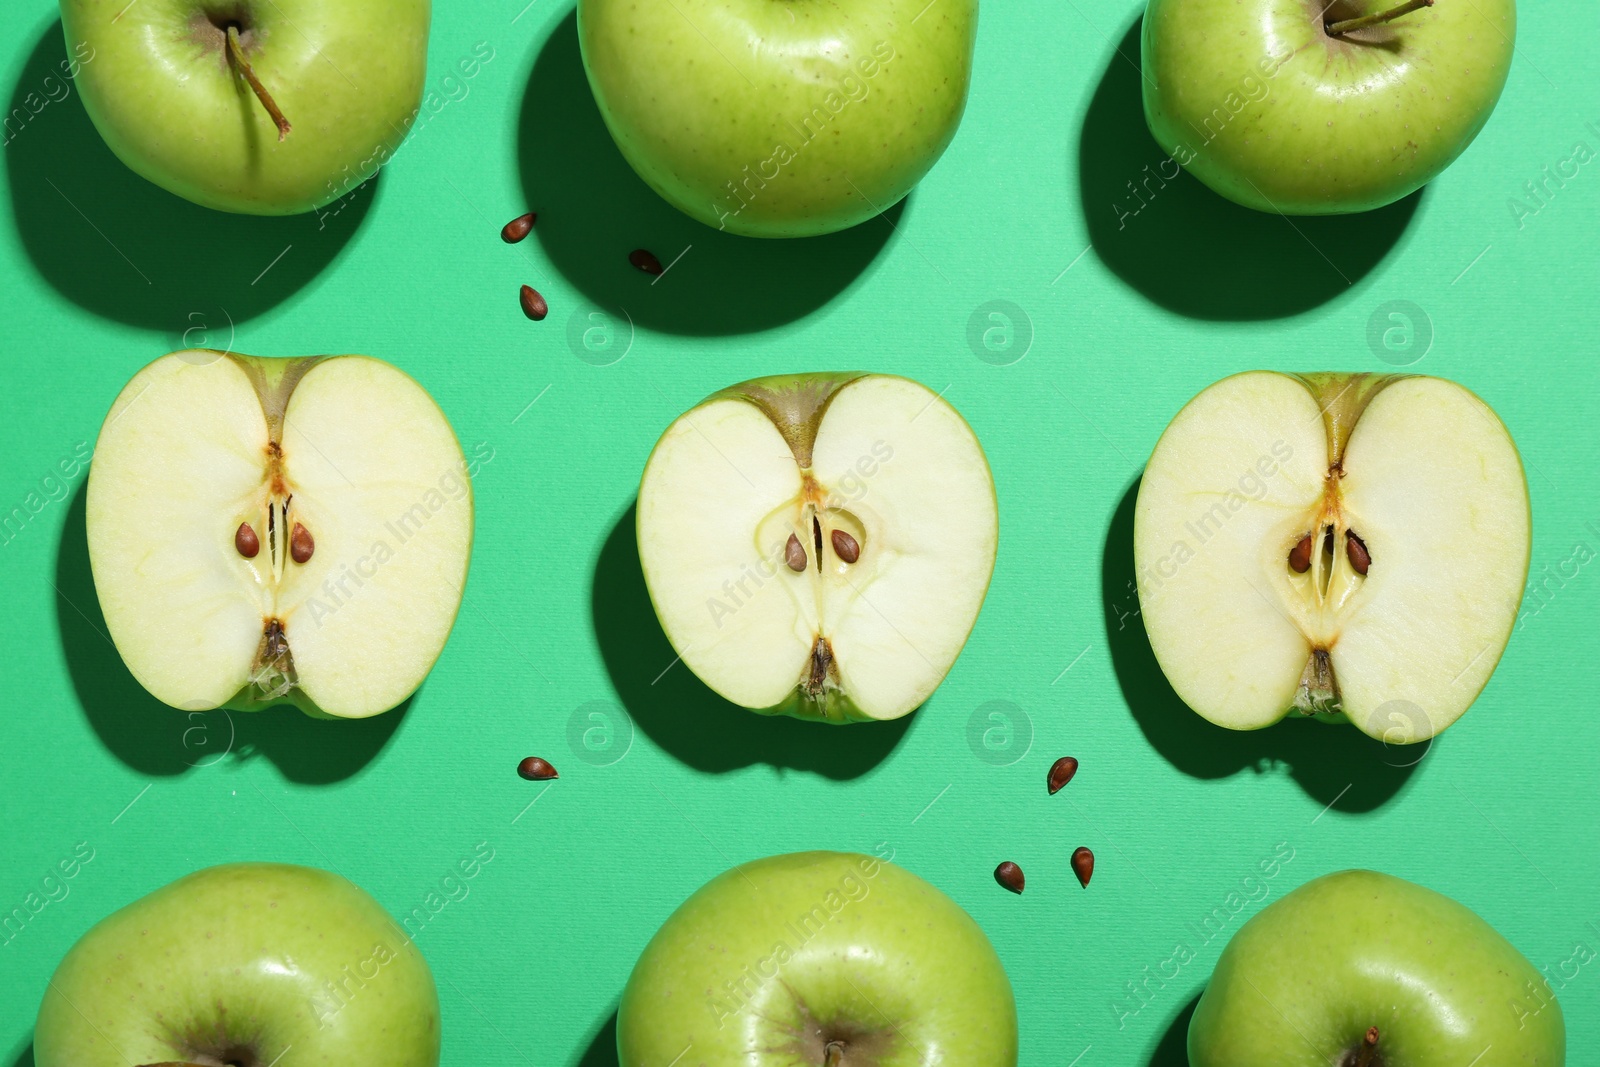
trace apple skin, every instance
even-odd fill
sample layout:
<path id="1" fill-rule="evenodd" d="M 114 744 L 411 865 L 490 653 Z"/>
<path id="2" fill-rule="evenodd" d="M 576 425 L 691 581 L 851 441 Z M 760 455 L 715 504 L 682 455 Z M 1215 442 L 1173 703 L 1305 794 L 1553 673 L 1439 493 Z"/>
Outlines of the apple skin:
<path id="1" fill-rule="evenodd" d="M 1369 1026 L 1380 1030 L 1373 1067 L 1561 1067 L 1565 1058 L 1565 1030 L 1561 1010 L 1542 975 L 1502 936 L 1469 909 L 1443 895 L 1393 876 L 1353 869 L 1318 878 L 1268 906 L 1242 926 L 1227 945 L 1193 1015 L 1187 1037 L 1190 1067 L 1347 1067 Z"/>
<path id="2" fill-rule="evenodd" d="M 1393 0 L 1284 0 L 1150 0 L 1142 28 L 1143 97 L 1148 126 L 1164 151 L 1215 192 L 1246 207 L 1275 213 L 1314 215 L 1367 211 L 1394 202 L 1424 186 L 1460 155 L 1483 128 L 1501 94 L 1513 59 L 1515 0 L 1446 1 L 1334 39 L 1323 31 L 1323 10 L 1334 20 L 1385 11 Z"/>
<path id="3" fill-rule="evenodd" d="M 192 1060 L 237 1062 L 243 1067 L 381 1063 L 388 1067 L 436 1067 L 440 1049 L 440 1012 L 434 981 L 423 957 L 393 919 L 364 891 L 338 875 L 306 867 L 243 862 L 208 868 L 180 879 L 106 917 L 82 937 L 59 965 L 44 995 L 33 1037 L 36 1067 L 118 1067 Z"/>
<path id="4" fill-rule="evenodd" d="M 872 218 L 903 198 L 939 158 L 957 131 L 970 81 L 977 22 L 977 0 L 856 0 L 843 4 L 782 0 L 684 0 L 643 5 L 632 0 L 579 0 L 578 33 L 588 78 L 604 121 L 625 158 L 644 181 L 675 207 L 705 224 L 752 237 L 795 237 L 835 232 Z"/>
<path id="5" fill-rule="evenodd" d="M 1009 981 L 987 938 L 969 915 L 939 890 L 897 866 L 865 855 L 808 851 L 745 863 L 711 880 L 676 910 L 644 949 L 623 993 L 617 1019 L 619 1059 L 623 1067 L 677 1063 L 682 1066 L 742 1064 L 751 1067 L 823 1064 L 829 1040 L 845 1041 L 837 1067 L 912 1067 L 932 1062 L 967 1067 L 1014 1067 L 1017 1056 L 1016 1010 Z"/>
<path id="6" fill-rule="evenodd" d="M 138 0 L 60 0 L 68 54 L 87 55 L 77 81 L 87 113 L 111 150 L 136 173 L 183 198 L 220 211 L 284 216 L 310 211 L 344 195 L 376 172 L 404 138 L 418 110 L 424 82 L 432 0 Z M 234 68 L 208 15 L 244 22 L 241 42 L 256 74 L 292 125 L 283 141 L 266 110 Z"/>

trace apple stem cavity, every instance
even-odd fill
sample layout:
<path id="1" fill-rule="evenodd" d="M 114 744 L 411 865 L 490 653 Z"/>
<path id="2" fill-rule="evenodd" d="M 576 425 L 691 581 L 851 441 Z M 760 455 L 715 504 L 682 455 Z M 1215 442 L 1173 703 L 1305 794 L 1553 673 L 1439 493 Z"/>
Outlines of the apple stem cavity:
<path id="1" fill-rule="evenodd" d="M 1329 36 L 1341 36 L 1350 32 L 1386 23 L 1422 8 L 1433 6 L 1435 0 L 1405 0 L 1407 1 L 1382 12 L 1325 24 L 1325 30 Z"/>
<path id="2" fill-rule="evenodd" d="M 237 25 L 231 24 L 227 28 L 227 41 L 230 54 L 239 67 L 240 71 L 277 127 L 279 143 L 284 141 L 291 130 L 291 125 L 271 95 L 259 79 L 245 55 L 240 39 Z"/>

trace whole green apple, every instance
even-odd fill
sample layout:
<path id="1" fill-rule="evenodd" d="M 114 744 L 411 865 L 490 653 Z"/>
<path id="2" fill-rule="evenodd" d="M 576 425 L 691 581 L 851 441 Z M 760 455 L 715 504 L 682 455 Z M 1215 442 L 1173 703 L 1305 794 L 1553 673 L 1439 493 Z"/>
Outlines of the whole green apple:
<path id="1" fill-rule="evenodd" d="M 165 189 L 200 204 L 225 211 L 267 215 L 304 213 L 338 198 L 375 173 L 404 138 L 418 109 L 425 75 L 431 0 L 89 0 L 60 0 L 67 50 L 82 58 L 78 83 L 88 114 L 112 151 L 137 173 Z"/>
<path id="2" fill-rule="evenodd" d="M 1172 158 L 1214 191 L 1246 207 L 1285 214 L 1336 214 L 1374 209 L 1402 198 L 1432 180 L 1467 147 L 1487 122 L 1505 83 L 1513 59 L 1515 0 L 1405 0 L 1278 0 L 1149 0 L 1142 31 L 1143 106 L 1151 133 Z"/>
<path id="3" fill-rule="evenodd" d="M 1240 928 L 1225 949 L 1189 1023 L 1188 1054 L 1193 1067 L 1552 1067 L 1565 1063 L 1565 1031 L 1561 1009 L 1543 977 L 1511 944 L 1469 909 L 1444 896 L 1393 876 L 1353 869 L 1315 879 L 1264 909 Z"/>
<path id="4" fill-rule="evenodd" d="M 645 182 L 676 207 L 700 221 L 738 234 L 766 237 L 809 236 L 841 230 L 871 218 L 903 198 L 940 157 L 954 135 L 966 102 L 977 23 L 977 0 L 853 0 L 848 5 L 807 0 L 578 0 L 578 29 L 585 66 L 600 112 L 623 155 Z"/>
<path id="5" fill-rule="evenodd" d="M 440 1014 L 435 986 L 425 960 L 404 933 L 369 895 L 342 877 L 312 868 L 246 862 L 214 867 L 184 877 L 112 914 L 89 930 L 69 952 L 49 982 L 34 1030 L 34 1062 L 40 1067 L 224 1064 L 234 1067 L 286 1067 L 367 1063 L 393 1067 L 436 1067 L 440 1054 Z"/>
<path id="6" fill-rule="evenodd" d="M 976 1067 L 1013 1067 L 1018 1046 L 1015 1004 L 1007 976 L 982 930 L 958 905 L 929 884 L 889 862 L 858 854 L 809 852 L 772 857 L 738 866 L 710 881 L 677 909 L 647 945 L 624 990 L 617 1020 L 619 1055 L 623 1067 L 646 1065 L 780 1067 L 914 1067 L 934 1063 Z"/>

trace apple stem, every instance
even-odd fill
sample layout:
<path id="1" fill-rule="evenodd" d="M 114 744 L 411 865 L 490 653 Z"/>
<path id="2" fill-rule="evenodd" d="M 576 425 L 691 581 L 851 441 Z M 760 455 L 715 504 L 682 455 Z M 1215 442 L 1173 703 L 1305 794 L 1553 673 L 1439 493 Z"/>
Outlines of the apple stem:
<path id="1" fill-rule="evenodd" d="M 1362 1043 L 1357 1053 L 1354 1067 L 1370 1067 L 1379 1038 L 1379 1029 L 1374 1026 L 1367 1030 Z"/>
<path id="2" fill-rule="evenodd" d="M 1325 26 L 1326 32 L 1331 36 L 1339 36 L 1349 32 L 1388 22 L 1424 7 L 1431 7 L 1436 0 L 1407 0 L 1398 6 L 1379 13 L 1335 22 Z"/>
<path id="3" fill-rule="evenodd" d="M 238 65 L 243 75 L 278 129 L 278 141 L 283 142 L 291 129 L 291 125 L 273 98 L 258 78 L 245 55 L 239 37 L 237 26 L 230 24 L 227 28 L 227 40 L 230 53 Z"/>
<path id="4" fill-rule="evenodd" d="M 838 1067 L 843 1058 L 843 1043 L 835 1041 L 828 1043 L 825 1047 L 825 1058 L 823 1067 Z"/>

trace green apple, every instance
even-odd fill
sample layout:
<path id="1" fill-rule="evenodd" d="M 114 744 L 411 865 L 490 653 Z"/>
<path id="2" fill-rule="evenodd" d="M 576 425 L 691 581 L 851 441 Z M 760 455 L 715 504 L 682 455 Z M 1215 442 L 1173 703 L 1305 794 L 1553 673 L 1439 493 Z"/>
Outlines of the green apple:
<path id="1" fill-rule="evenodd" d="M 600 112 L 623 155 L 644 181 L 674 206 L 701 222 L 739 234 L 764 237 L 808 236 L 837 231 L 869 219 L 902 199 L 939 158 L 957 131 L 970 81 L 977 20 L 977 0 L 851 0 L 850 4 L 802 0 L 671 0 L 657 4 L 627 0 L 578 0 L 578 28 L 584 63 Z"/>
<path id="2" fill-rule="evenodd" d="M 250 214 L 283 215 L 309 211 L 339 197 L 376 172 L 404 138 L 419 107 L 425 76 L 431 0 L 79 0 L 60 0 L 68 53 L 85 56 L 77 82 L 88 114 L 112 151 L 135 172 L 169 191 L 207 207 Z"/>
<path id="3" fill-rule="evenodd" d="M 311 868 L 246 862 L 209 868 L 180 879 L 121 909 L 95 925 L 73 946 L 48 983 L 35 1027 L 33 1056 L 38 1067 L 202 1067 L 277 1067 L 369 1063 L 393 1067 L 435 1067 L 440 1057 L 440 1011 L 433 978 L 419 950 L 365 891 L 336 875 Z"/>
<path id="4" fill-rule="evenodd" d="M 1336 214 L 1374 209 L 1404 197 L 1430 181 L 1462 153 L 1485 125 L 1502 91 L 1513 59 L 1515 0 L 1409 0 L 1395 8 L 1391 0 L 1149 0 L 1142 31 L 1143 99 L 1149 129 L 1172 159 L 1220 195 L 1253 209 L 1288 214 Z"/>
<path id="5" fill-rule="evenodd" d="M 1345 721 L 1391 744 L 1430 739 L 1464 713 L 1487 683 L 1509 639 L 1528 572 L 1532 518 L 1518 451 L 1504 425 L 1483 401 L 1456 383 L 1429 377 L 1251 372 L 1230 377 L 1205 389 L 1178 413 L 1157 444 L 1143 475 L 1135 508 L 1134 554 L 1141 611 L 1155 657 L 1176 692 L 1191 708 L 1214 723 L 1241 730 L 1265 728 L 1291 713 Z"/>
<path id="6" fill-rule="evenodd" d="M 1188 1033 L 1189 1063 L 1197 1067 L 1562 1067 L 1566 1041 L 1562 1012 L 1545 979 L 1508 941 L 1466 907 L 1436 892 L 1385 874 L 1353 869 L 1316 879 L 1265 908 L 1241 927 L 1227 945 L 1193 1014 Z"/>
<path id="7" fill-rule="evenodd" d="M 644 470 L 637 505 L 637 535 L 643 574 L 662 629 L 686 665 L 727 700 L 754 710 L 832 722 L 891 719 L 906 715 L 927 699 L 953 665 L 978 615 L 993 569 L 998 536 L 994 485 L 979 441 L 955 409 L 920 383 L 889 375 L 844 373 L 762 378 L 721 390 L 675 421 L 659 440 Z"/>
<path id="8" fill-rule="evenodd" d="M 978 1067 L 1015 1067 L 1018 1047 L 1016 1008 L 1007 975 L 983 931 L 958 905 L 934 887 L 895 865 L 856 853 L 809 852 L 771 857 L 738 866 L 708 882 L 679 907 L 650 941 L 626 983 L 617 1016 L 618 1058 L 625 1067 L 735 1064 L 751 1067 L 919 1067 L 931 1063 Z"/>
<path id="9" fill-rule="evenodd" d="M 190 349 L 164 356 L 137 373 L 116 399 L 100 432 L 86 492 L 87 541 L 95 585 L 111 638 L 135 678 L 160 700 L 191 712 L 224 706 L 247 711 L 288 702 L 317 717 L 361 718 L 391 709 L 418 687 L 443 649 L 460 604 L 473 539 L 472 472 L 442 411 L 416 382 L 389 364 L 363 355 L 275 359 Z"/>

